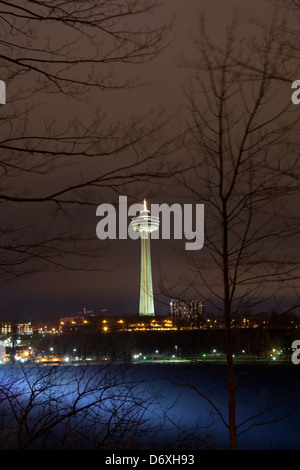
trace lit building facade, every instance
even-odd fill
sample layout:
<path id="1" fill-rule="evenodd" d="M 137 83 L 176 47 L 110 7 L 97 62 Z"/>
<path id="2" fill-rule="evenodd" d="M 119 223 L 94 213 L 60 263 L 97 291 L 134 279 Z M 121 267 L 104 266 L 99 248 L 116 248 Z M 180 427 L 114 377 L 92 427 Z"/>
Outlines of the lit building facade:
<path id="1" fill-rule="evenodd" d="M 60 328 L 61 329 L 64 327 L 69 327 L 73 325 L 80 326 L 82 326 L 88 324 L 95 315 L 94 315 L 92 310 L 88 310 L 84 307 L 82 312 L 80 312 L 76 315 L 65 316 L 65 317 L 60 318 L 59 322 Z"/>
<path id="2" fill-rule="evenodd" d="M 73 325 L 80 326 L 82 326 L 88 323 L 88 321 L 85 315 L 74 315 L 76 316 L 71 316 L 60 318 L 60 328 L 67 327 L 69 327 Z"/>
<path id="3" fill-rule="evenodd" d="M 178 299 L 172 299 L 170 303 L 170 312 L 173 325 L 179 328 L 188 329 L 199 328 L 203 325 L 202 314 L 202 304 L 199 300 L 195 300 L 185 301 Z"/>
<path id="4" fill-rule="evenodd" d="M 32 334 L 32 325 L 29 321 L 28 323 L 16 323 L 15 326 L 15 333 L 18 334 L 23 335 Z"/>
<path id="5" fill-rule="evenodd" d="M 137 217 L 133 218 L 131 223 L 133 230 L 141 233 L 141 263 L 140 286 L 139 315 L 142 316 L 155 316 L 153 295 L 152 272 L 151 263 L 150 240 L 150 233 L 159 229 L 159 219 L 150 215 L 150 211 L 146 208 L 146 201 L 144 201 L 144 208 Z"/>
<path id="6" fill-rule="evenodd" d="M 30 322 L 22 323 L 15 323 L 11 321 L 3 321 L 1 322 L 0 323 L 0 333 L 3 334 L 17 334 L 22 335 L 31 334 L 32 332 L 32 325 Z"/>
<path id="7" fill-rule="evenodd" d="M 3 334 L 11 334 L 12 332 L 12 322 L 8 321 L 2 321 L 4 322 L 0 322 L 0 333 Z"/>

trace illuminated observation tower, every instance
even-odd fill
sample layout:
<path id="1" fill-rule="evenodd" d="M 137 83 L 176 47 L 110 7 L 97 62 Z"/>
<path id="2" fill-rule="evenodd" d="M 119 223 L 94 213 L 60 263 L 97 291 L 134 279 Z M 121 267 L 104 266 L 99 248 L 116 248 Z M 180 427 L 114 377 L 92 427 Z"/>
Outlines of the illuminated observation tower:
<path id="1" fill-rule="evenodd" d="M 133 230 L 141 232 L 141 265 L 140 288 L 139 316 L 154 316 L 155 314 L 154 308 L 152 278 L 150 244 L 150 233 L 159 229 L 159 219 L 150 215 L 150 212 L 147 208 L 145 199 L 144 201 L 144 208 L 140 213 L 140 215 L 132 219 L 131 223 Z"/>

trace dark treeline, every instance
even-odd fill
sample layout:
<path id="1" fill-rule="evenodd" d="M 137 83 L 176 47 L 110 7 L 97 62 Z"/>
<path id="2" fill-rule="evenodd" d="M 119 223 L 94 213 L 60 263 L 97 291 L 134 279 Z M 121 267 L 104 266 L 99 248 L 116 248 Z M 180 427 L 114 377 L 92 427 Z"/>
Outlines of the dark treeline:
<path id="1" fill-rule="evenodd" d="M 115 358 L 122 358 L 139 353 L 151 355 L 159 354 L 174 355 L 181 357 L 212 353 L 225 354 L 225 343 L 224 330 L 220 329 L 205 330 L 157 331 L 127 332 L 120 332 L 106 333 L 88 328 L 80 328 L 74 332 L 65 332 L 58 335 L 50 335 L 34 345 L 35 352 L 47 355 L 51 352 L 56 355 L 69 354 L 75 356 L 107 356 Z M 275 349 L 287 354 L 291 353 L 291 345 L 294 340 L 299 339 L 299 329 L 253 328 L 244 329 L 232 329 L 233 343 L 233 350 L 235 354 L 268 355 Z"/>

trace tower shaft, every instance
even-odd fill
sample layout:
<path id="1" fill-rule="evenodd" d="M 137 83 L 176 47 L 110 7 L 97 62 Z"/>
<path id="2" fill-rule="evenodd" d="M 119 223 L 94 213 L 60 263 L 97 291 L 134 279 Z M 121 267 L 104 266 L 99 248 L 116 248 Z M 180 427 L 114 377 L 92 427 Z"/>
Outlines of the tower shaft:
<path id="1" fill-rule="evenodd" d="M 142 316 L 155 316 L 154 305 L 152 281 L 151 259 L 150 246 L 150 233 L 151 233 L 159 228 L 159 221 L 158 217 L 152 217 L 146 205 L 146 200 L 144 200 L 144 208 L 140 211 L 140 215 L 132 219 L 131 223 L 133 230 L 140 232 L 141 237 L 141 264 L 140 287 L 140 292 L 139 315 Z"/>
<path id="2" fill-rule="evenodd" d="M 153 295 L 152 278 L 151 261 L 150 242 L 150 238 L 149 233 L 143 231 L 141 238 L 141 267 L 140 290 L 139 316 L 155 316 L 154 307 Z"/>

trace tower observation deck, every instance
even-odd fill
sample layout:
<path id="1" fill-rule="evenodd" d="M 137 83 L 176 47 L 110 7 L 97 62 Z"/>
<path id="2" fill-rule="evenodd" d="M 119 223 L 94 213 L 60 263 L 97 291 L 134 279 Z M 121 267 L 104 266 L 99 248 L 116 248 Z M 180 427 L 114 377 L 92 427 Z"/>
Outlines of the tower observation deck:
<path id="1" fill-rule="evenodd" d="M 155 316 L 153 294 L 152 273 L 151 262 L 150 239 L 150 233 L 159 229 L 159 219 L 150 215 L 150 211 L 147 208 L 145 199 L 144 201 L 144 208 L 140 213 L 140 215 L 132 219 L 131 223 L 133 230 L 141 232 L 141 264 L 140 287 L 139 316 Z"/>

